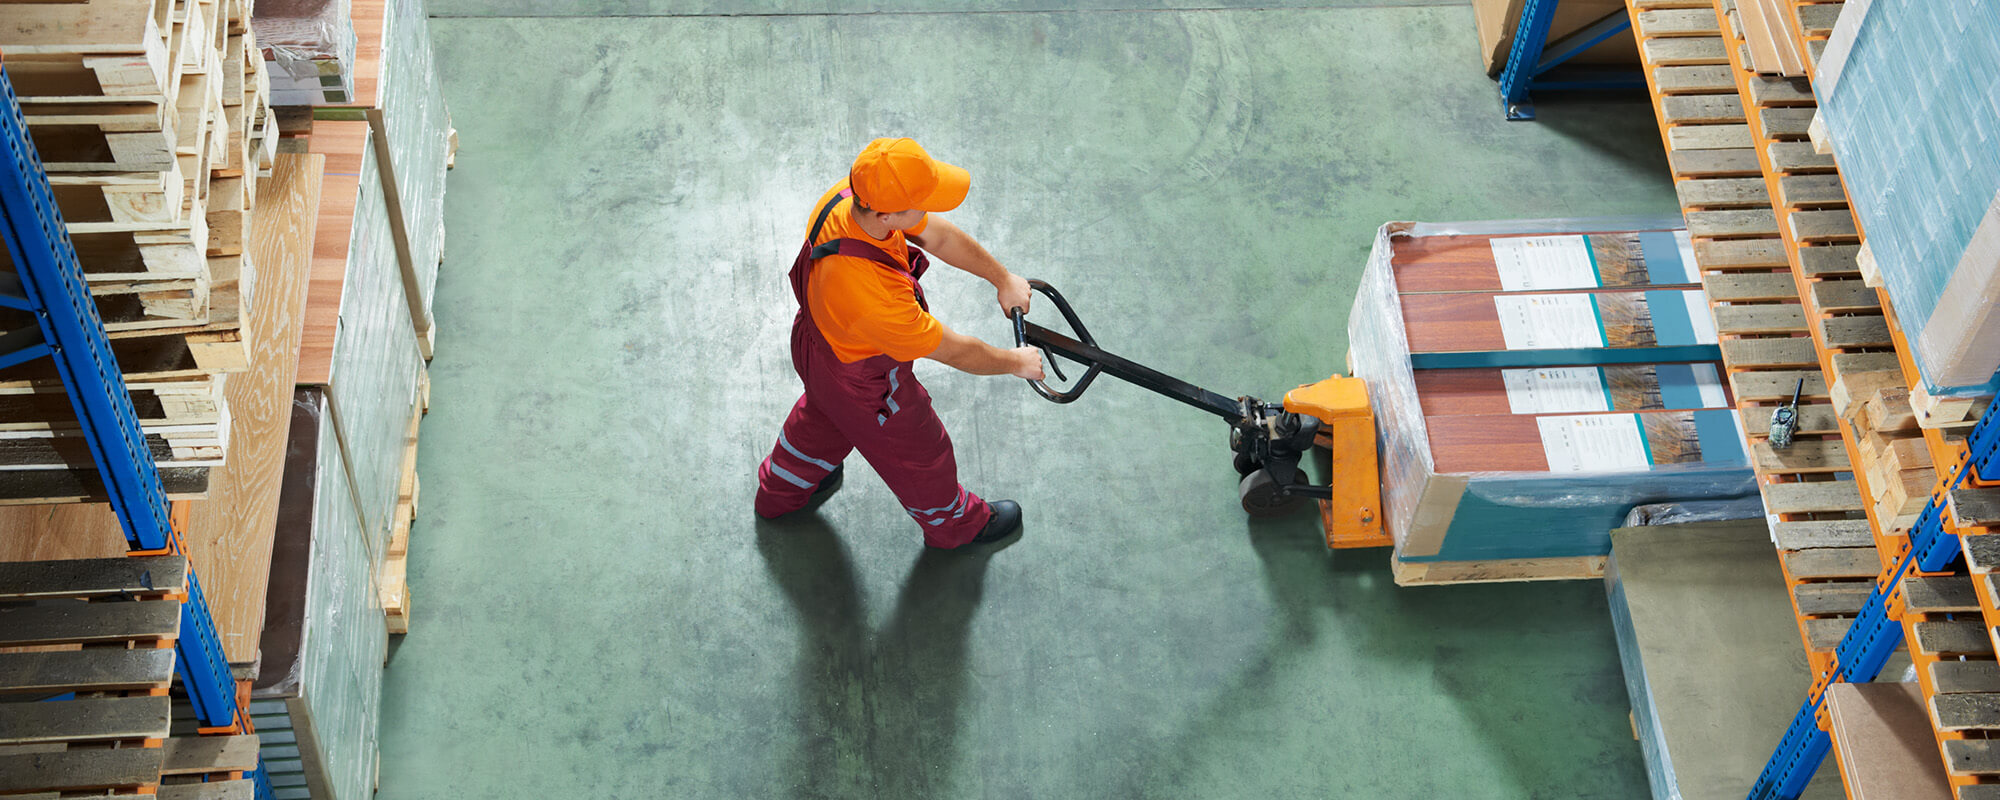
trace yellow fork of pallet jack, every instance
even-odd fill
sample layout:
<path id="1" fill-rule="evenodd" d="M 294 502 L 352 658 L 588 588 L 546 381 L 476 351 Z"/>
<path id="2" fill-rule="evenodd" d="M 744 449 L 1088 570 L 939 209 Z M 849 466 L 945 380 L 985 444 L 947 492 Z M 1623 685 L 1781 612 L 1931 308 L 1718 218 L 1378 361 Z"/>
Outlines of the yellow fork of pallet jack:
<path id="1" fill-rule="evenodd" d="M 1297 388 L 1284 395 L 1283 410 L 1318 418 L 1322 423 L 1317 442 L 1330 450 L 1332 499 L 1318 502 L 1328 548 L 1351 548 L 1389 546 L 1393 543 L 1382 527 L 1380 480 L 1373 413 L 1363 379 L 1336 375 L 1325 380 Z"/>

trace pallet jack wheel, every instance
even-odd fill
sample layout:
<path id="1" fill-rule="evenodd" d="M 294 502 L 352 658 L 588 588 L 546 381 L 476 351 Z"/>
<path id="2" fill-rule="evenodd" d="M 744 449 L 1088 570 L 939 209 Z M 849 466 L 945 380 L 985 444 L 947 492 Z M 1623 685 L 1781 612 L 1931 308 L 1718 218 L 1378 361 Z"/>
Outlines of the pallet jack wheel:
<path id="1" fill-rule="evenodd" d="M 1243 510 L 1252 517 L 1265 518 L 1284 516 L 1294 511 L 1309 498 L 1302 495 L 1288 494 L 1281 491 L 1277 482 L 1268 470 L 1258 469 L 1243 477 L 1239 485 L 1239 494 Z M 1307 481 L 1302 470 L 1294 473 L 1294 485 L 1302 485 Z"/>
<path id="2" fill-rule="evenodd" d="M 1233 464 L 1239 476 L 1247 476 L 1259 470 L 1260 466 L 1253 460 L 1250 454 L 1237 451 L 1234 455 Z"/>

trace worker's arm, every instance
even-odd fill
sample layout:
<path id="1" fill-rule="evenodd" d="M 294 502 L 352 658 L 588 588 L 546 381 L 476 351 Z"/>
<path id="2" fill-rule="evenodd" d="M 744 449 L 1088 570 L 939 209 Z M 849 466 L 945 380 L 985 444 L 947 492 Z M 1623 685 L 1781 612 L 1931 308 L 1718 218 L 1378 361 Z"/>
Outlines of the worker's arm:
<path id="1" fill-rule="evenodd" d="M 936 349 L 926 357 L 968 373 L 979 375 L 1012 375 L 1032 380 L 1043 380 L 1044 374 L 1039 349 L 1033 347 L 997 348 L 979 339 L 956 332 L 948 327 L 944 327 L 942 337 Z"/>
<path id="2" fill-rule="evenodd" d="M 1026 279 L 1012 273 L 967 233 L 939 215 L 933 214 L 927 216 L 921 235 L 909 236 L 910 240 L 948 264 L 986 280 L 995 287 L 1003 316 L 1013 308 L 1029 309 L 1031 296 L 1030 288 Z"/>

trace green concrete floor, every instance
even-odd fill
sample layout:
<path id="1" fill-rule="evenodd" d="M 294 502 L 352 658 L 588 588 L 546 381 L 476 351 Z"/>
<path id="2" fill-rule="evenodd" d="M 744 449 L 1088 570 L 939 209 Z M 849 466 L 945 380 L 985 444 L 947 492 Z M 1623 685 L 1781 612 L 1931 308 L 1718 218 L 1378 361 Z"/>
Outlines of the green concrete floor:
<path id="1" fill-rule="evenodd" d="M 381 798 L 1288 798 L 1633 798 L 1647 794 L 1600 583 L 1395 588 L 1384 551 L 1326 553 L 1310 519 L 1246 523 L 1219 421 L 1124 384 L 1102 383 L 1075 406 L 1048 405 L 1015 379 L 965 377 L 928 361 L 919 368 L 958 444 L 964 481 L 979 493 L 1022 500 L 1029 520 L 1022 542 L 989 558 L 929 554 L 881 481 L 853 458 L 846 487 L 814 517 L 774 525 L 753 520 L 754 469 L 798 389 L 785 348 L 793 306 L 784 279 L 810 204 L 872 136 L 908 134 L 975 175 L 971 199 L 950 216 L 1019 272 L 1063 287 L 1106 347 L 1223 392 L 1274 395 L 1342 368 L 1351 293 L 1380 222 L 1672 213 L 1674 204 L 1650 111 L 1634 96 L 1544 104 L 1541 122 L 1507 123 L 1477 62 L 1471 10 L 1460 3 L 1370 3 L 1269 10 L 966 13 L 947 0 L 871 15 L 749 4 L 760 16 L 713 16 L 715 3 L 591 3 L 606 18 L 523 17 L 534 3 L 434 0 L 437 55 L 463 146 L 449 186 L 433 409 L 422 431 L 423 508 L 411 548 L 414 625 L 387 668 Z M 942 319 L 993 342 L 1009 335 L 983 283 L 945 269 L 926 282 Z"/>

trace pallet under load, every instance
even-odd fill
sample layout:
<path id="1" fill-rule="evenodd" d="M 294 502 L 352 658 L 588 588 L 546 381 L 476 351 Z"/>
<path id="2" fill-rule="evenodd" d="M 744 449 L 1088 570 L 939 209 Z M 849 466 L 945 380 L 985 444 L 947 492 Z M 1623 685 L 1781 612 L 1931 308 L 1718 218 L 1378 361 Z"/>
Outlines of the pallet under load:
<path id="1" fill-rule="evenodd" d="M 1435 224 L 1393 223 L 1380 230 L 1350 318 L 1350 369 L 1367 383 L 1378 422 L 1385 521 L 1396 544 L 1396 579 L 1404 584 L 1597 577 L 1602 574 L 1611 529 L 1637 504 L 1739 498 L 1756 492 L 1728 388 L 1718 370 L 1720 356 L 1685 238 L 1669 220 L 1645 230 L 1616 230 L 1634 221 L 1545 220 L 1529 222 Z"/>

